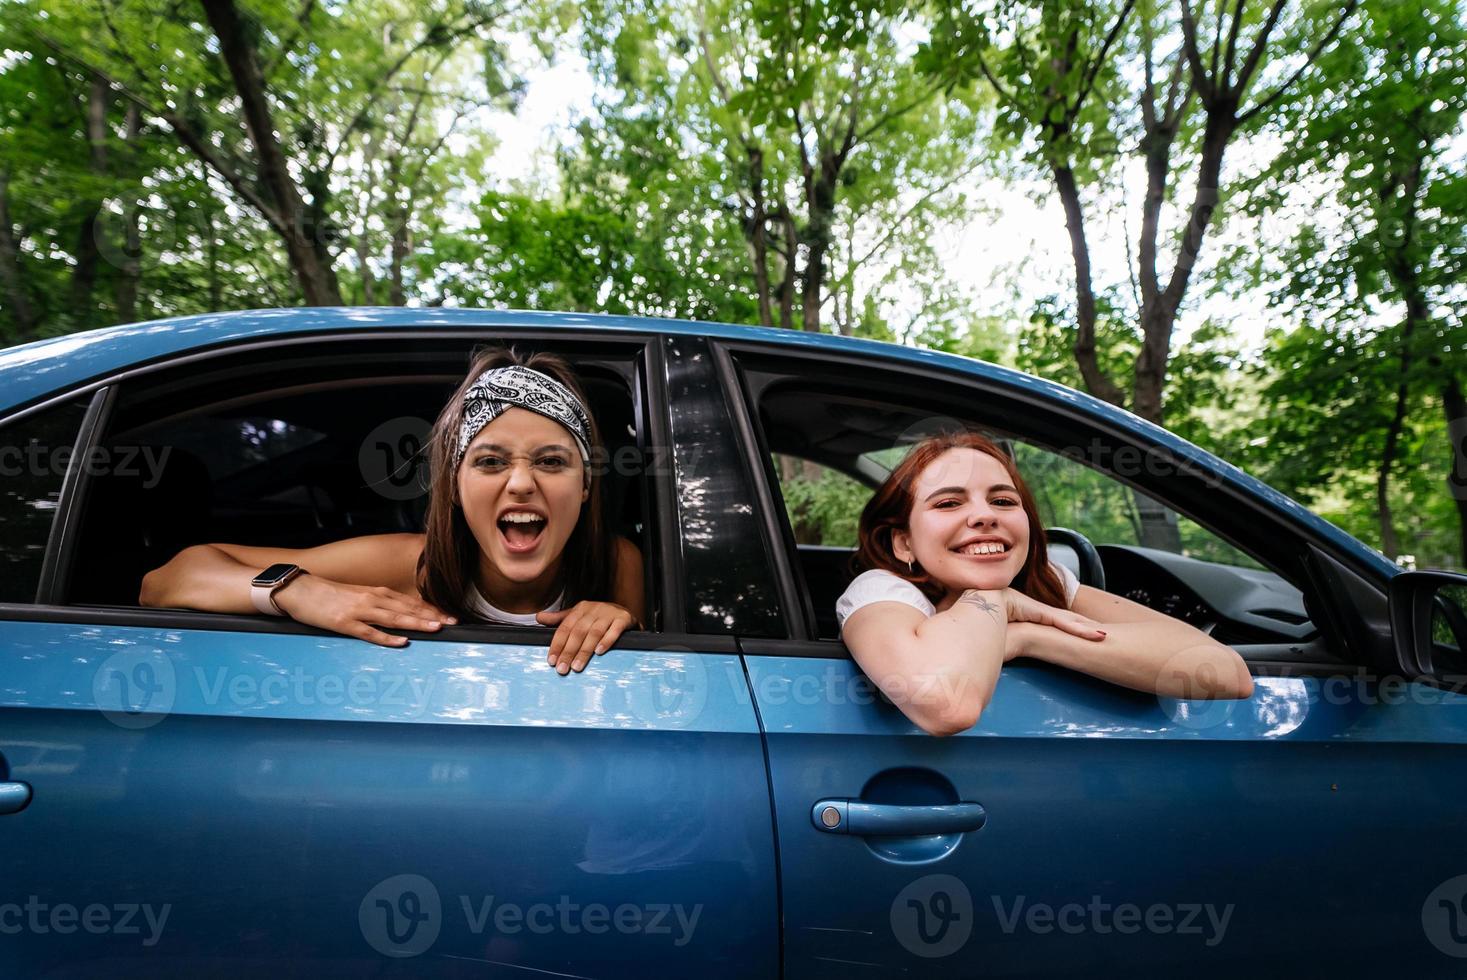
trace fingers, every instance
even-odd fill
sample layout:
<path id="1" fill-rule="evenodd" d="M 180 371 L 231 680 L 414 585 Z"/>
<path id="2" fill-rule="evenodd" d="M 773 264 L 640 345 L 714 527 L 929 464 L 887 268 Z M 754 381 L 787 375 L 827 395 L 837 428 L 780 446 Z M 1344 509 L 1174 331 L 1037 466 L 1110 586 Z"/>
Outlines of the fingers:
<path id="1" fill-rule="evenodd" d="M 562 609 L 555 611 L 542 611 L 535 614 L 537 621 L 543 625 L 555 625 L 576 610 L 572 609 Z"/>
<path id="2" fill-rule="evenodd" d="M 552 662 L 558 673 L 565 676 L 571 669 L 573 664 L 589 641 L 590 647 L 594 648 L 596 639 L 599 639 L 600 633 L 592 634 L 593 627 L 600 620 L 587 616 L 582 616 L 566 621 L 557 631 L 552 646 L 553 651 L 555 643 L 559 642 L 559 656 Z"/>
<path id="3" fill-rule="evenodd" d="M 1071 613 L 1053 617 L 1053 626 L 1078 637 L 1095 641 L 1103 640 L 1107 635 L 1106 631 L 1102 629 L 1099 623 L 1086 617 Z"/>
<path id="4" fill-rule="evenodd" d="M 547 661 L 563 676 L 572 671 L 581 672 L 593 657 L 608 650 L 632 622 L 631 614 L 623 608 L 614 604 L 588 602 L 577 606 L 564 618 L 552 639 Z"/>
<path id="5" fill-rule="evenodd" d="M 389 647 L 401 647 L 408 642 L 408 638 L 385 633 L 365 623 L 358 623 L 342 631 L 348 634 L 374 644 Z"/>

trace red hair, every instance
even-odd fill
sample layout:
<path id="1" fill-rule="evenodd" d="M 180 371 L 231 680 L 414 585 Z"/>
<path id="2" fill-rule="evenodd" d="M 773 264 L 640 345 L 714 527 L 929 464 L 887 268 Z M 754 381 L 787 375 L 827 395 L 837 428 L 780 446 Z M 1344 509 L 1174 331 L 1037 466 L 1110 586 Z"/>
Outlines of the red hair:
<path id="1" fill-rule="evenodd" d="M 1010 586 L 1043 603 L 1065 609 L 1067 605 L 1063 583 L 1048 560 L 1046 539 L 1035 501 L 1010 456 L 991 440 L 977 432 L 965 431 L 940 434 L 915 445 L 868 501 L 860 517 L 858 549 L 853 560 L 857 571 L 883 569 L 915 584 L 934 605 L 940 602 L 948 590 L 919 568 L 914 573 L 895 557 L 892 535 L 895 530 L 907 531 L 915 501 L 914 488 L 919 475 L 943 454 L 955 448 L 971 448 L 996 458 L 1006 469 L 1028 521 L 1030 532 L 1026 560 Z"/>

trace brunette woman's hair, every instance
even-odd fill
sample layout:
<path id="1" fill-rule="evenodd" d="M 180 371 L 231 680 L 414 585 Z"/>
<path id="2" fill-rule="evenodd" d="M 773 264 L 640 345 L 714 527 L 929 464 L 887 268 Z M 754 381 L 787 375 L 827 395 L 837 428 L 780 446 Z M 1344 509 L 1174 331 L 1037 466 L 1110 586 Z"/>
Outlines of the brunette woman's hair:
<path id="1" fill-rule="evenodd" d="M 496 346 L 475 352 L 466 375 L 435 421 L 429 437 L 430 489 L 425 521 L 425 543 L 416 568 L 416 584 L 423 598 L 444 611 L 466 621 L 474 618 L 463 599 L 477 572 L 479 545 L 466 521 L 457 492 L 457 473 L 453 463 L 463 417 L 465 393 L 485 370 L 517 365 L 542 373 L 566 386 L 591 413 L 583 390 L 571 367 L 561 357 L 543 352 L 525 356 L 513 349 Z M 583 600 L 606 600 L 610 598 L 613 543 L 603 517 L 599 467 L 593 464 L 600 454 L 601 438 L 594 417 L 590 419 L 591 460 L 584 461 L 589 473 L 589 493 L 561 556 L 560 577 L 565 593 L 564 608 Z"/>
<path id="2" fill-rule="evenodd" d="M 915 502 L 914 487 L 920 474 L 947 451 L 957 448 L 969 448 L 991 455 L 1005 467 L 1030 525 L 1027 557 L 1011 587 L 1041 602 L 1064 609 L 1067 605 L 1063 583 L 1049 562 L 1045 535 L 1033 497 L 1009 455 L 988 438 L 974 431 L 959 431 L 934 436 L 914 446 L 880 486 L 864 508 L 859 523 L 859 544 L 853 563 L 857 571 L 883 569 L 915 584 L 934 605 L 942 600 L 946 589 L 918 566 L 912 571 L 894 555 L 893 531 L 907 530 Z"/>

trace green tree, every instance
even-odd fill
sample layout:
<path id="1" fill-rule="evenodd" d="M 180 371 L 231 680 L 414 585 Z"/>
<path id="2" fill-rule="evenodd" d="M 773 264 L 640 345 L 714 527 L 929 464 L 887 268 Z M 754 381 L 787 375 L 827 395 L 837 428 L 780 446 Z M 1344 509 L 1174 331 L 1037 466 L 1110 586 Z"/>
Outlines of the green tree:
<path id="1" fill-rule="evenodd" d="M 1271 251 L 1236 255 L 1237 281 L 1274 284 L 1273 301 L 1311 324 L 1294 336 L 1276 339 L 1265 363 L 1281 372 L 1267 387 L 1274 469 L 1291 484 L 1317 488 L 1347 472 L 1373 474 L 1374 534 L 1386 556 L 1396 558 L 1403 550 L 1391 485 L 1396 478 L 1415 512 L 1429 491 L 1401 461 L 1421 458 L 1410 451 L 1423 432 L 1436 432 L 1440 441 L 1464 418 L 1462 345 L 1467 342 L 1460 313 L 1467 256 L 1467 174 L 1454 141 L 1460 138 L 1467 101 L 1467 28 L 1458 5 L 1431 0 L 1408 9 L 1378 0 L 1365 0 L 1358 43 L 1335 48 L 1320 59 L 1321 74 L 1287 98 L 1275 122 L 1284 150 L 1250 182 L 1249 211 L 1277 222 L 1298 219 L 1297 229 Z M 1467 492 L 1449 482 L 1459 464 L 1450 446 L 1443 446 L 1429 468 L 1438 474 L 1437 496 L 1456 501 L 1460 561 L 1467 561 Z"/>

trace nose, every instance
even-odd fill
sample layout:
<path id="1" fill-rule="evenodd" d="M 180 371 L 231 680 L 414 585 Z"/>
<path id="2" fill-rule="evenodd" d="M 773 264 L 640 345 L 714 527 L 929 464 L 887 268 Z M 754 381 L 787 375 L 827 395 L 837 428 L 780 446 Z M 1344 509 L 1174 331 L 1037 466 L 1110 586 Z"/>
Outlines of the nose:
<path id="1" fill-rule="evenodd" d="M 518 458 L 511 461 L 506 487 L 509 492 L 517 494 L 528 494 L 534 490 L 535 485 L 532 468 L 528 459 Z"/>
<path id="2" fill-rule="evenodd" d="M 996 510 L 986 501 L 981 500 L 974 503 L 967 518 L 967 525 L 976 528 L 989 524 L 997 524 Z"/>

